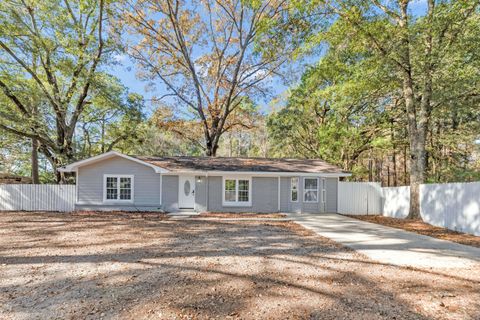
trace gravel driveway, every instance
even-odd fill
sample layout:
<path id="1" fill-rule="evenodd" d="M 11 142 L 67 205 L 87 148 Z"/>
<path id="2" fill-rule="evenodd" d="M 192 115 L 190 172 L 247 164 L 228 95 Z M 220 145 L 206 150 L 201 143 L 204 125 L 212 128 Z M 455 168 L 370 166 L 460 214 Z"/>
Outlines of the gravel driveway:
<path id="1" fill-rule="evenodd" d="M 315 235 L 292 222 L 173 220 L 155 214 L 141 215 L 99 213 L 79 214 L 25 213 L 4 213 L 0 214 L 0 319 L 233 319 L 480 319 L 480 272 L 479 268 L 455 270 L 419 270 L 376 263 L 325 238 Z"/>

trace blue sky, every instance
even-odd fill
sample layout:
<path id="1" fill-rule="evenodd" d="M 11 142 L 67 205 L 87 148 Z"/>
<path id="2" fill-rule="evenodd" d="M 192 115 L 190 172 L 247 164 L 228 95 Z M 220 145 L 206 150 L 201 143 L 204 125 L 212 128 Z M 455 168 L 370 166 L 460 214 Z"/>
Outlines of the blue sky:
<path id="1" fill-rule="evenodd" d="M 155 84 L 157 88 L 153 89 L 144 81 L 138 80 L 136 76 L 136 70 L 134 62 L 126 55 L 118 55 L 114 57 L 117 60 L 117 64 L 112 66 L 109 72 L 118 77 L 125 86 L 133 93 L 138 93 L 144 96 L 146 100 L 147 113 L 150 114 L 155 107 L 150 103 L 149 99 L 160 96 L 166 93 L 159 79 Z M 279 79 L 272 79 L 271 96 L 274 97 L 281 95 L 288 87 Z M 269 112 L 271 108 L 269 101 L 257 101 L 262 112 Z"/>
<path id="2" fill-rule="evenodd" d="M 138 93 L 144 96 L 147 101 L 147 110 L 144 110 L 150 115 L 154 108 L 149 101 L 153 96 L 162 96 L 165 92 L 158 79 L 158 84 L 156 89 L 147 88 L 147 83 L 141 81 L 136 78 L 136 71 L 134 63 L 125 55 L 117 55 L 116 59 L 118 63 L 109 70 L 112 74 L 119 78 L 124 85 L 133 93 Z M 278 97 L 288 89 L 288 87 L 293 85 L 296 83 L 289 83 L 285 84 L 279 79 L 274 79 L 271 84 L 271 88 L 272 98 Z M 416 16 L 421 15 L 426 11 L 426 0 L 415 0 L 411 2 L 410 7 L 411 12 Z M 259 105 L 262 112 L 267 113 L 272 109 L 274 102 L 266 100 L 268 101 L 256 101 Z M 312 58 L 308 60 L 313 63 L 321 57 Z M 301 74 L 302 68 L 298 68 L 299 77 Z"/>

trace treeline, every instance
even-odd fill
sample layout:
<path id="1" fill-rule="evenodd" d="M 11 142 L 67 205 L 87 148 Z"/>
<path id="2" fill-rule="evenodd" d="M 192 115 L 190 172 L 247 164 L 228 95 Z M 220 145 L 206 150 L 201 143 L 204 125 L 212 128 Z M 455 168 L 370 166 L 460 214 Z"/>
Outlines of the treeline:
<path id="1" fill-rule="evenodd" d="M 468 181 L 479 179 L 480 111 L 479 87 L 480 61 L 480 26 L 479 1 L 429 1 L 422 3 L 407 1 L 338 1 L 170 0 L 118 1 L 76 0 L 24 1 L 5 0 L 0 3 L 0 169 L 33 176 L 34 180 L 65 182 L 70 178 L 55 170 L 67 163 L 113 149 L 134 154 L 285 157 L 322 158 L 354 173 L 353 179 L 381 181 L 386 186 L 412 185 L 412 214 L 418 214 L 418 185 L 424 182 Z M 124 86 L 111 70 L 125 59 L 133 63 L 132 74 L 156 95 L 147 101 Z M 273 86 L 278 79 L 288 84 L 290 90 L 273 100 Z M 259 105 L 269 100 L 274 112 L 260 111 Z"/>
<path id="2" fill-rule="evenodd" d="M 322 24 L 316 32 L 310 33 L 305 42 L 307 49 L 322 48 L 324 54 L 318 63 L 309 68 L 298 85 L 292 88 L 285 107 L 268 118 L 268 123 L 275 154 L 324 158 L 355 173 L 354 179 L 379 181 L 388 186 L 415 184 L 427 182 L 468 181 L 480 179 L 479 147 L 480 125 L 479 66 L 480 24 L 478 1 L 426 2 L 426 8 L 420 13 L 411 12 L 409 1 L 389 2 L 353 2 L 319 5 L 309 10 L 311 14 L 329 11 L 334 13 L 336 20 L 325 28 Z"/>

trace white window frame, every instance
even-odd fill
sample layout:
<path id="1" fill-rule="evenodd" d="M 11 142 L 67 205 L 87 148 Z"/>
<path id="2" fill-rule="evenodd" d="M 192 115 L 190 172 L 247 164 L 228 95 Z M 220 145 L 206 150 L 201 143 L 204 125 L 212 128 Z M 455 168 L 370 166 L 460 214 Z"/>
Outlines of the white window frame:
<path id="1" fill-rule="evenodd" d="M 134 201 L 134 175 L 116 174 L 104 174 L 103 177 L 103 202 L 106 203 L 133 203 Z M 130 178 L 131 180 L 131 199 L 119 199 L 120 195 L 120 178 Z M 107 199 L 107 192 L 106 188 L 107 184 L 107 178 L 117 178 L 117 195 L 118 199 Z"/>
<path id="2" fill-rule="evenodd" d="M 318 203 L 320 194 L 319 193 L 319 178 L 317 177 L 304 177 L 303 182 L 303 199 L 304 203 Z M 316 189 L 307 189 L 306 186 L 306 180 L 308 180 L 309 179 L 313 179 L 317 180 L 317 185 Z M 316 200 L 314 201 L 307 201 L 306 199 L 306 195 L 308 191 L 316 191 L 317 195 Z"/>
<path id="3" fill-rule="evenodd" d="M 252 206 L 252 177 L 234 176 L 223 176 L 222 183 L 222 205 L 225 206 L 246 207 L 248 207 Z M 248 194 L 249 200 L 248 202 L 244 202 L 238 201 L 238 197 L 239 191 L 238 189 L 239 185 L 239 180 L 245 180 L 249 181 L 249 187 Z M 225 184 L 226 180 L 234 180 L 236 181 L 235 186 L 235 201 L 226 201 L 225 198 Z"/>
<path id="4" fill-rule="evenodd" d="M 291 177 L 290 184 L 290 201 L 293 202 L 299 202 L 299 184 L 300 180 L 299 177 Z M 293 182 L 294 179 L 296 179 L 296 186 L 297 196 L 297 200 L 293 200 L 293 190 L 294 192 L 293 185 L 294 185 Z"/>
<path id="5" fill-rule="evenodd" d="M 326 202 L 326 179 L 324 178 L 323 177 L 321 181 L 322 183 L 322 191 L 321 189 L 322 195 L 322 203 L 325 204 Z"/>

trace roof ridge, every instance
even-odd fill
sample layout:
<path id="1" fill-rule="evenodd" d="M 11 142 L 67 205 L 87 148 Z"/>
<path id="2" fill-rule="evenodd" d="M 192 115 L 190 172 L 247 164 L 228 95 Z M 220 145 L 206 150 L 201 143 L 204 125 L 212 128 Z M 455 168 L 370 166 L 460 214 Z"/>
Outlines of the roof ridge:
<path id="1" fill-rule="evenodd" d="M 278 158 L 270 157 L 245 157 L 241 156 L 237 157 L 219 156 L 212 157 L 206 156 L 192 156 L 188 155 L 176 156 L 167 156 L 147 155 L 130 155 L 131 157 L 140 158 L 144 157 L 145 158 L 164 158 L 162 159 L 171 158 L 195 158 L 200 159 L 198 158 L 205 159 L 245 159 L 260 160 L 258 159 L 265 160 L 298 160 L 303 161 L 307 160 L 312 161 L 322 161 L 328 163 L 326 160 L 319 158 L 292 158 L 282 157 Z"/>

